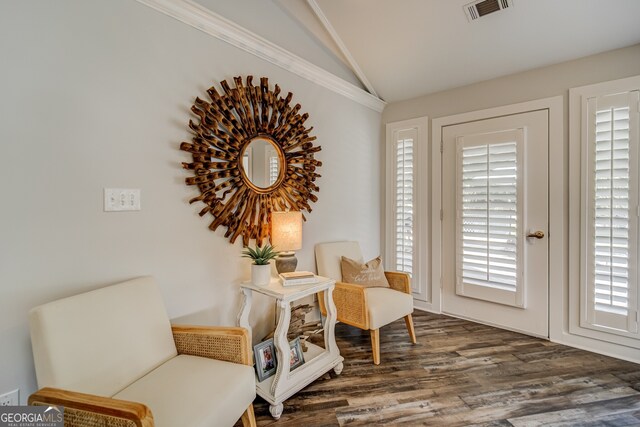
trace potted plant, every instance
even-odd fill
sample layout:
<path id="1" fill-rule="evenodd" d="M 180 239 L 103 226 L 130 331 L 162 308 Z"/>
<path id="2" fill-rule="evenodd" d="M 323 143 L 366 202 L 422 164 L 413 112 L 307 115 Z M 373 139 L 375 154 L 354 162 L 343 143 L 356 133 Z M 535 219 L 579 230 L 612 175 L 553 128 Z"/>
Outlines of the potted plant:
<path id="1" fill-rule="evenodd" d="M 251 267 L 251 279 L 253 284 L 260 286 L 269 286 L 271 273 L 270 261 L 278 256 L 278 252 L 270 245 L 268 244 L 263 247 L 257 246 L 253 249 L 247 246 L 242 256 L 253 260 Z"/>

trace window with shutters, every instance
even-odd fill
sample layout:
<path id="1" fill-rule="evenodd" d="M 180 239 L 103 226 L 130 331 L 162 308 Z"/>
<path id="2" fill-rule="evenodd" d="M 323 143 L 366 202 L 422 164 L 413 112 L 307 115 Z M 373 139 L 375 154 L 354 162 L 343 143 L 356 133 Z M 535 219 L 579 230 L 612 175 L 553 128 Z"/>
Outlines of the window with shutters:
<path id="1" fill-rule="evenodd" d="M 396 164 L 395 185 L 395 270 L 411 274 L 413 270 L 414 228 L 414 160 L 413 151 L 417 132 L 414 128 L 406 131 L 401 131 L 395 145 L 395 160 Z"/>
<path id="2" fill-rule="evenodd" d="M 277 181 L 279 173 L 278 167 L 279 161 L 279 157 L 278 159 L 277 155 L 273 155 L 269 157 L 269 185 L 272 185 Z"/>
<path id="3" fill-rule="evenodd" d="M 427 176 L 428 166 L 426 158 L 426 151 L 428 121 L 426 117 L 387 124 L 386 169 L 386 219 L 385 224 L 386 250 L 384 258 L 386 270 L 408 273 L 411 277 L 412 292 L 416 299 L 428 302 L 427 282 L 424 278 L 427 271 L 426 263 L 428 254 L 426 228 L 426 213 L 419 208 L 426 198 L 426 184 L 420 182 Z M 420 262 L 421 256 L 425 257 L 423 262 Z M 421 214 L 423 224 L 421 228 Z"/>
<path id="4" fill-rule="evenodd" d="M 581 326 L 623 335 L 638 335 L 638 311 L 638 193 L 640 189 L 638 180 L 639 158 L 638 154 L 639 95 L 636 91 L 582 97 L 582 193 L 583 199 L 582 216 L 581 281 L 582 293 Z"/>
<path id="5" fill-rule="evenodd" d="M 457 138 L 456 240 L 456 294 L 519 307 L 523 307 L 522 247 L 521 228 L 523 209 L 522 205 L 523 153 L 524 138 L 522 129 L 504 131 Z"/>

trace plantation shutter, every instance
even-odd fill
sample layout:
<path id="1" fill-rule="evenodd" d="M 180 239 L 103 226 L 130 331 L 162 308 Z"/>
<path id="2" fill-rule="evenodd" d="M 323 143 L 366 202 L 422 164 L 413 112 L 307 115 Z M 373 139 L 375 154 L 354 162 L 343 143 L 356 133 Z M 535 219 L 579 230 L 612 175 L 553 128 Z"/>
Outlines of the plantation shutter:
<path id="1" fill-rule="evenodd" d="M 456 294 L 522 307 L 524 303 L 522 295 L 521 243 L 523 238 L 521 225 L 523 213 L 521 183 L 523 175 L 523 131 L 519 129 L 488 134 L 460 137 L 457 141 L 457 195 L 456 236 L 457 240 L 456 269 Z"/>
<path id="2" fill-rule="evenodd" d="M 586 217 L 584 260 L 587 294 L 586 321 L 589 325 L 631 333 L 638 333 L 637 311 L 638 295 L 638 143 L 638 90 L 615 95 L 587 98 L 583 107 L 583 121 L 586 125 L 586 131 L 583 137 L 583 147 L 586 154 Z"/>
<path id="3" fill-rule="evenodd" d="M 400 131 L 395 142 L 395 249 L 395 270 L 412 274 L 413 270 L 414 238 L 414 149 L 417 138 L 417 128 Z"/>
<path id="4" fill-rule="evenodd" d="M 278 167 L 279 161 L 279 157 L 273 155 L 269 157 L 269 185 L 272 185 L 277 181 L 279 173 Z"/>

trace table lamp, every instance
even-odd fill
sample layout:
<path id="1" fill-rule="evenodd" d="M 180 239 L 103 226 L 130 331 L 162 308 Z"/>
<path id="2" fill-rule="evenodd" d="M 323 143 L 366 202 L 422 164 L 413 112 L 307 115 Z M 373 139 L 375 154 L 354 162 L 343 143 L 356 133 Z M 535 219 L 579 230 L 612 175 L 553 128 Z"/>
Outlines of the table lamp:
<path id="1" fill-rule="evenodd" d="M 271 217 L 271 245 L 280 253 L 276 260 L 276 268 L 278 273 L 291 272 L 295 271 L 297 264 L 297 260 L 294 251 L 302 248 L 302 215 L 300 211 L 289 211 L 287 212 L 272 212 Z"/>

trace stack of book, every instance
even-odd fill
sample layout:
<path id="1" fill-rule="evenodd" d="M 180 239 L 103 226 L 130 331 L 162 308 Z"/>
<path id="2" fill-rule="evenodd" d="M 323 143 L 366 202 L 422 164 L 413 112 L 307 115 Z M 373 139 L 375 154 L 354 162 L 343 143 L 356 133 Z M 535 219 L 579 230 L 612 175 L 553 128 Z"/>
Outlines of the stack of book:
<path id="1" fill-rule="evenodd" d="M 295 272 L 291 272 L 283 273 L 279 274 L 282 281 L 282 286 L 292 286 L 305 285 L 310 284 L 317 283 L 317 277 L 312 272 L 302 271 L 297 271 Z"/>

